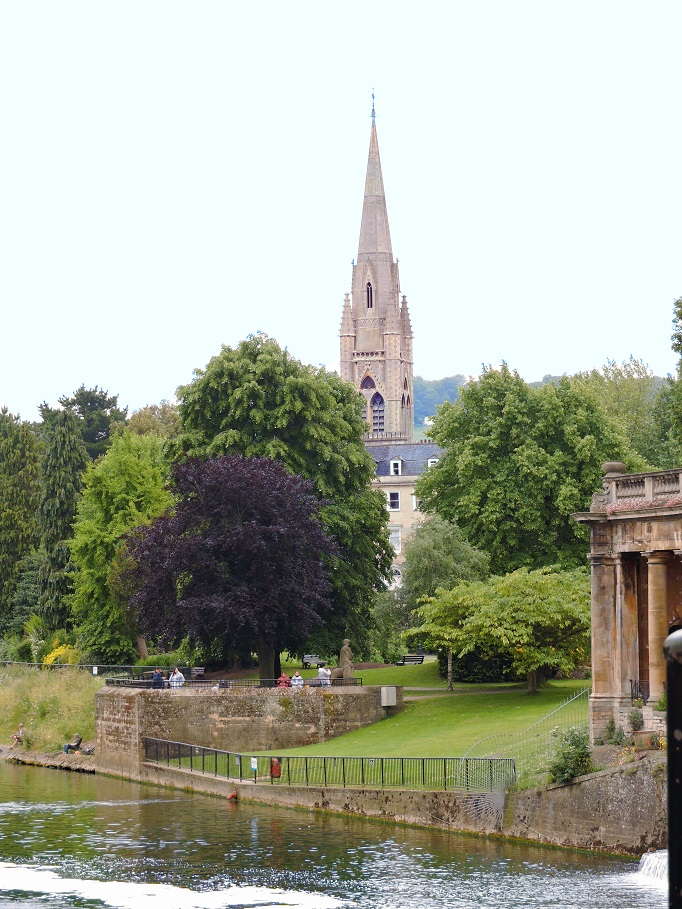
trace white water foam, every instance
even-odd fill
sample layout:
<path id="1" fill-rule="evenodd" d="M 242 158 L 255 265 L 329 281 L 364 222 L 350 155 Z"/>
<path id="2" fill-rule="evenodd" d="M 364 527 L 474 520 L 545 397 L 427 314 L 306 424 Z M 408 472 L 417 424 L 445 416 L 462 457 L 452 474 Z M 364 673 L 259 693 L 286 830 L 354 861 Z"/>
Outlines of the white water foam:
<path id="1" fill-rule="evenodd" d="M 229 906 L 244 909 L 335 909 L 344 905 L 341 901 L 322 894 L 252 886 L 237 886 L 211 891 L 195 891 L 166 884 L 87 880 L 62 878 L 52 870 L 29 865 L 20 865 L 0 862 L 0 894 L 4 891 L 19 891 L 38 894 L 59 894 L 94 900 L 117 909 L 224 909 Z"/>
<path id="2" fill-rule="evenodd" d="M 641 878 L 660 887 L 667 887 L 668 883 L 668 854 L 667 850 L 661 850 L 653 852 L 646 853 L 641 857 L 638 873 Z"/>

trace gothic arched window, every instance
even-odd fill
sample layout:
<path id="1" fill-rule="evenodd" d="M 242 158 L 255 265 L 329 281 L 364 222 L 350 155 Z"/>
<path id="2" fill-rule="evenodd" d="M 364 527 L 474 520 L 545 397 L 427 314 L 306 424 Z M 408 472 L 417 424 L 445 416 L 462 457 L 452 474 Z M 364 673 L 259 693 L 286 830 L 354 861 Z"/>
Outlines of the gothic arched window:
<path id="1" fill-rule="evenodd" d="M 361 389 L 367 389 L 376 388 L 375 383 L 373 379 L 369 375 L 364 377 L 361 384 Z"/>
<path id="2" fill-rule="evenodd" d="M 368 309 L 373 307 L 373 291 L 372 287 L 371 282 L 368 281 L 366 285 L 366 289 L 367 307 Z"/>
<path id="3" fill-rule="evenodd" d="M 372 417 L 372 427 L 373 431 L 378 432 L 384 431 L 384 399 L 378 391 L 371 399 Z"/>

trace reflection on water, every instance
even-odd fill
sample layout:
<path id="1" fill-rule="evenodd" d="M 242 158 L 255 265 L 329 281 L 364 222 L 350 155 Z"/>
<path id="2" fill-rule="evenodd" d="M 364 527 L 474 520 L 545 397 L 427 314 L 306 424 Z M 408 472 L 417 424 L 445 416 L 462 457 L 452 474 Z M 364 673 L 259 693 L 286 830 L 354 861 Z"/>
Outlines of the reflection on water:
<path id="1" fill-rule="evenodd" d="M 155 788 L 101 777 L 0 764 L 0 907 L 134 907 L 138 909 L 192 909 L 196 907 L 356 907 L 360 909 L 528 909 L 635 909 L 666 906 L 665 891 L 639 876 L 637 863 L 520 845 L 356 819 L 232 803 L 222 799 Z"/>

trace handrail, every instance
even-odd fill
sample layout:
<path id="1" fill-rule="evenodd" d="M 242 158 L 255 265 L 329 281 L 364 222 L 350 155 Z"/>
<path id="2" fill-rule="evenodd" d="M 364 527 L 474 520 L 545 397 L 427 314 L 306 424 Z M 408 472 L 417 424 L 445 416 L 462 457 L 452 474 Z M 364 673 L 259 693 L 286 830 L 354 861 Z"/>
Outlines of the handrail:
<path id="1" fill-rule="evenodd" d="M 236 753 L 188 743 L 144 737 L 145 761 L 229 779 L 262 783 L 310 786 L 352 786 L 377 789 L 400 788 L 486 792 L 504 791 L 514 785 L 516 776 L 514 759 L 451 757 L 417 758 L 404 757 L 282 756 Z"/>

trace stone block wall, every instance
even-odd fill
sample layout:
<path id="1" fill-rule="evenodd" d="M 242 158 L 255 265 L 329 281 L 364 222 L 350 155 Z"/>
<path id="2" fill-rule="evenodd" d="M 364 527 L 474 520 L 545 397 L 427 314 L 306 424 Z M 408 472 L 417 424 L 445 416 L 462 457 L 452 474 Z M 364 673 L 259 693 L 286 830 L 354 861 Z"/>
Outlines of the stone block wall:
<path id="1" fill-rule="evenodd" d="M 108 686 L 97 693 L 95 702 L 97 769 L 104 772 L 137 774 L 139 765 L 144 759 L 143 738 L 148 737 L 165 739 L 236 752 L 248 752 L 293 747 L 321 742 L 375 722 L 403 708 L 402 688 L 397 689 L 396 708 L 381 707 L 381 689 L 377 687 L 331 688 L 276 689 L 240 688 L 214 690 L 210 688 L 183 688 L 178 690 L 126 689 Z"/>
<path id="2" fill-rule="evenodd" d="M 582 777 L 570 784 L 556 784 L 540 789 L 523 791 L 513 795 L 505 818 L 503 834 L 559 845 L 640 855 L 649 848 L 665 848 L 667 840 L 667 775 L 664 755 L 653 754 L 650 758 L 626 764 Z"/>

